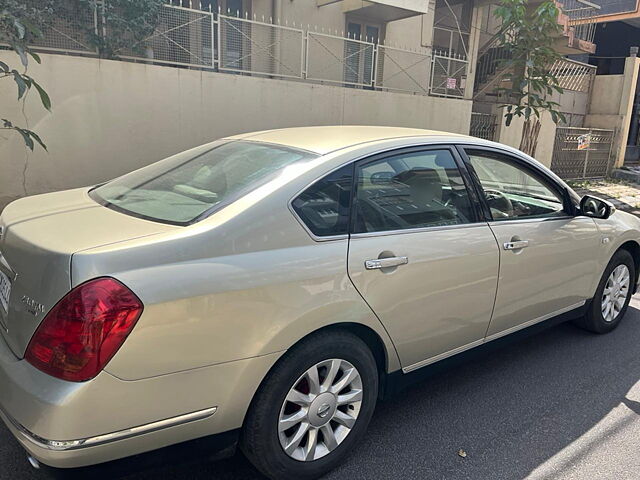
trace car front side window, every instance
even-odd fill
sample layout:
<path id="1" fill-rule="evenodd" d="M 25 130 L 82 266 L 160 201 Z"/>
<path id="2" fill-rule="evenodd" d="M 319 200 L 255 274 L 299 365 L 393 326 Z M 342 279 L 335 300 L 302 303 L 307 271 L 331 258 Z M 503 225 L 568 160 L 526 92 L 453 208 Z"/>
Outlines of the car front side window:
<path id="1" fill-rule="evenodd" d="M 451 151 L 446 148 L 403 153 L 358 165 L 356 169 L 356 192 L 354 233 L 361 233 L 443 226 L 470 223 L 474 221 L 474 214 L 465 184 Z"/>
<path id="2" fill-rule="evenodd" d="M 563 197 L 551 186 L 540 177 L 535 175 L 508 156 L 490 151 L 467 149 L 466 152 L 472 168 L 475 173 L 483 191 L 493 219 L 497 221 L 522 218 L 550 217 L 565 216 Z"/>

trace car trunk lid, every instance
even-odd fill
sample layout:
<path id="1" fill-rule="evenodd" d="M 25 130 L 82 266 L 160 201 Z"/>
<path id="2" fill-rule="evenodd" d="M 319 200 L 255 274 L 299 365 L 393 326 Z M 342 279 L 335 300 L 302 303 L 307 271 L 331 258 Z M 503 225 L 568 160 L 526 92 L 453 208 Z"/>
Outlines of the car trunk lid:
<path id="1" fill-rule="evenodd" d="M 21 359 L 33 334 L 50 309 L 75 285 L 71 276 L 71 262 L 73 253 L 91 248 L 164 232 L 178 228 L 133 217 L 108 209 L 91 200 L 85 188 L 24 198 L 7 206 L 0 217 L 0 277 L 8 278 L 10 285 L 7 311 L 0 303 L 0 333 L 16 356 Z"/>

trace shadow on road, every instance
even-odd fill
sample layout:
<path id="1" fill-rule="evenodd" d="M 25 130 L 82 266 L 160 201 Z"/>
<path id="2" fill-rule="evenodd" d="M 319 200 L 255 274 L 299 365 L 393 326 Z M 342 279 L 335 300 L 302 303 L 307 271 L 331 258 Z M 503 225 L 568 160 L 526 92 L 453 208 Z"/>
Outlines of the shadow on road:
<path id="1" fill-rule="evenodd" d="M 622 404 L 640 415 L 640 403 L 625 396 L 640 379 L 640 357 L 637 353 L 640 342 L 640 302 L 634 301 L 620 327 L 610 335 L 594 335 L 565 324 L 547 330 L 417 384 L 396 397 L 379 404 L 364 444 L 356 450 L 345 464 L 326 478 L 410 478 L 505 479 L 524 478 L 539 466 L 577 440 L 599 423 L 613 409 Z M 185 466 L 169 466 L 127 476 L 127 480 L 188 478 L 192 480 L 255 479 L 260 475 L 240 456 L 224 461 Z M 39 473 L 28 469 L 21 449 L 2 426 L 0 430 L 0 479 L 17 480 L 43 478 Z M 559 476 L 581 459 L 582 452 L 564 459 L 554 472 Z M 624 425 L 612 424 L 608 435 Z M 465 459 L 457 455 L 461 448 L 468 454 Z"/>

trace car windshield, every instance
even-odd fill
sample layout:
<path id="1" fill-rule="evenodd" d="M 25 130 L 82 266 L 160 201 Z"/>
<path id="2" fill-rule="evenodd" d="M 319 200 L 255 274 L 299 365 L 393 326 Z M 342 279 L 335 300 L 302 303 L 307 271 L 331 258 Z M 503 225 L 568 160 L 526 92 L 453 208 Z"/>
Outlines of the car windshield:
<path id="1" fill-rule="evenodd" d="M 132 215 L 151 220 L 180 225 L 186 225 L 202 218 L 214 210 L 230 203 L 274 178 L 288 166 L 315 158 L 315 154 L 278 145 L 244 141 L 222 141 L 181 153 L 113 180 L 94 189 L 90 193 L 92 198 L 107 207 Z"/>

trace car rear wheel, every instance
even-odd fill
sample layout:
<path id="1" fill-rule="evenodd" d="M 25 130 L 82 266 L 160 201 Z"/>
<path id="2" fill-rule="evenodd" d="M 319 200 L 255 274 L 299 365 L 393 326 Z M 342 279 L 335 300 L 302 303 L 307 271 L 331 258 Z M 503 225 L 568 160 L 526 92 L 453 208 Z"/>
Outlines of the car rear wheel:
<path id="1" fill-rule="evenodd" d="M 626 250 L 620 250 L 615 253 L 604 272 L 592 301 L 584 317 L 578 321 L 579 326 L 596 333 L 608 333 L 617 327 L 625 314 L 635 286 L 635 265 L 631 254 Z"/>
<path id="2" fill-rule="evenodd" d="M 374 410 L 377 397 L 378 373 L 375 359 L 366 344 L 356 336 L 343 331 L 328 331 L 313 336 L 290 349 L 264 381 L 252 403 L 244 425 L 240 446 L 247 458 L 266 476 L 273 479 L 311 479 L 319 477 L 337 466 L 362 439 Z"/>

